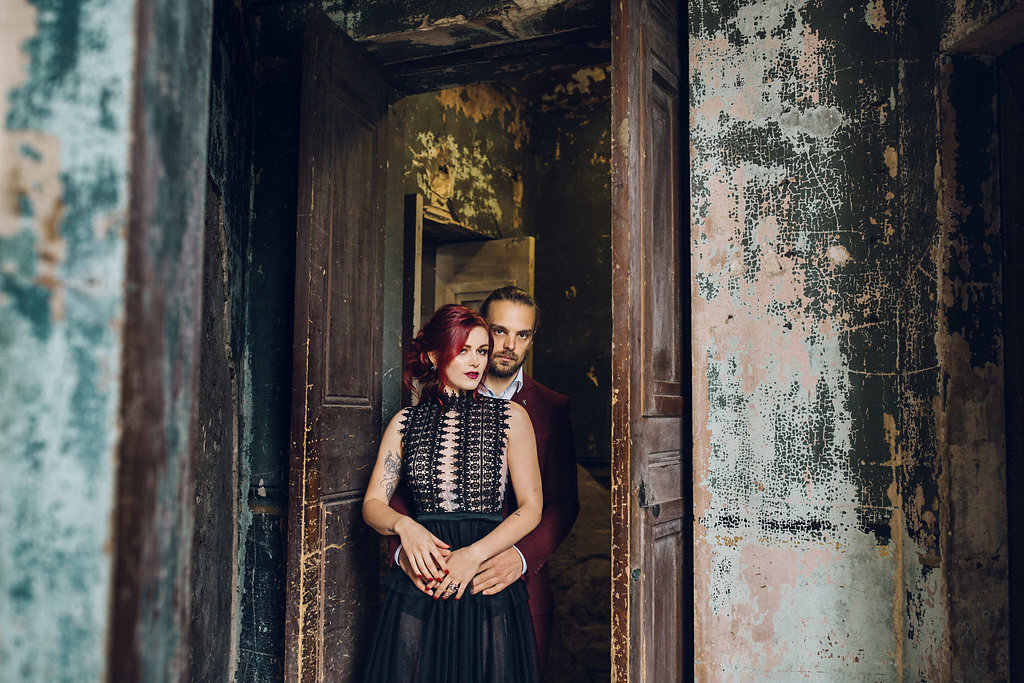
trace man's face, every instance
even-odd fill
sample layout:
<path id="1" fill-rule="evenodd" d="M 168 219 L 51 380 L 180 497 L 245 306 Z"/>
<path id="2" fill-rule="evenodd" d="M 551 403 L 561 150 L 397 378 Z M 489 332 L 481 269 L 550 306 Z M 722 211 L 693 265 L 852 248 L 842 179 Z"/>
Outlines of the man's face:
<path id="1" fill-rule="evenodd" d="M 494 346 L 489 366 L 489 373 L 497 377 L 506 378 L 515 375 L 524 361 L 526 353 L 532 345 L 535 319 L 535 311 L 533 307 L 520 303 L 505 301 L 493 301 L 488 308 L 487 320 L 493 334 Z"/>

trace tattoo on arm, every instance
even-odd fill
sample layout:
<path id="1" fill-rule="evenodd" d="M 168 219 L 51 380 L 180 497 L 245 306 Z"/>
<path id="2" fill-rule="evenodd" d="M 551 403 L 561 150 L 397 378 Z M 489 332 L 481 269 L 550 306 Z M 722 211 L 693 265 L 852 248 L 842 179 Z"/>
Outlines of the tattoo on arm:
<path id="1" fill-rule="evenodd" d="M 399 479 L 400 475 L 401 458 L 398 452 L 388 451 L 384 461 L 384 474 L 379 485 L 384 488 L 386 497 L 390 501 L 393 495 Z"/>
<path id="2" fill-rule="evenodd" d="M 515 511 L 513 514 L 518 517 L 521 517 L 521 513 L 519 511 Z"/>

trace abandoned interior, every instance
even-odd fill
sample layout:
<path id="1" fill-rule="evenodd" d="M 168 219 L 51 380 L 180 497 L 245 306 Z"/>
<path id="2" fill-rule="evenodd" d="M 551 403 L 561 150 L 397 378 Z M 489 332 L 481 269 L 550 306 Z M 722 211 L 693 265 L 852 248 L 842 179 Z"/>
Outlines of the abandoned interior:
<path id="1" fill-rule="evenodd" d="M 0 10 L 0 465 L 0 681 L 355 681 L 376 605 L 384 548 L 358 514 L 381 425 L 410 398 L 400 388 L 400 345 L 440 303 L 479 300 L 494 282 L 514 282 L 533 291 L 542 315 L 528 369 L 544 384 L 572 398 L 581 508 L 574 530 L 550 560 L 557 600 L 547 681 L 1009 681 L 1024 671 L 1024 499 L 1022 365 L 1024 186 L 1024 1 L 794 0 L 322 0 L 4 0 Z"/>

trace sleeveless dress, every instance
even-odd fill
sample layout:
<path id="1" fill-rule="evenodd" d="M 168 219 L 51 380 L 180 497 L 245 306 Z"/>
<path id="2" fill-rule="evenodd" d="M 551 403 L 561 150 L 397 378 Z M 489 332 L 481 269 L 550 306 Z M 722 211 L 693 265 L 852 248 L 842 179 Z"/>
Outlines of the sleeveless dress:
<path id="1" fill-rule="evenodd" d="M 518 580 L 494 596 L 474 595 L 467 589 L 461 599 L 436 599 L 419 591 L 397 565 L 384 580 L 385 598 L 364 679 L 368 683 L 533 683 L 539 680 L 535 641 L 524 582 Z M 479 540 L 500 523 L 508 479 L 505 437 L 510 409 L 506 401 L 480 396 L 464 395 L 424 401 L 406 410 L 401 429 L 403 450 L 402 477 L 412 494 L 415 519 L 454 550 Z"/>

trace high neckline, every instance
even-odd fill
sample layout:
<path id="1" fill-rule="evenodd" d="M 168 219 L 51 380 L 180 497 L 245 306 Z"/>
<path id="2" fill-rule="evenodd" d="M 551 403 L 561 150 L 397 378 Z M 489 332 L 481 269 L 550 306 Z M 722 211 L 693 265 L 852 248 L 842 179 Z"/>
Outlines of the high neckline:
<path id="1" fill-rule="evenodd" d="M 454 393 L 440 392 L 438 399 L 442 406 L 447 409 L 463 407 L 473 401 L 473 394 L 469 392 Z"/>

